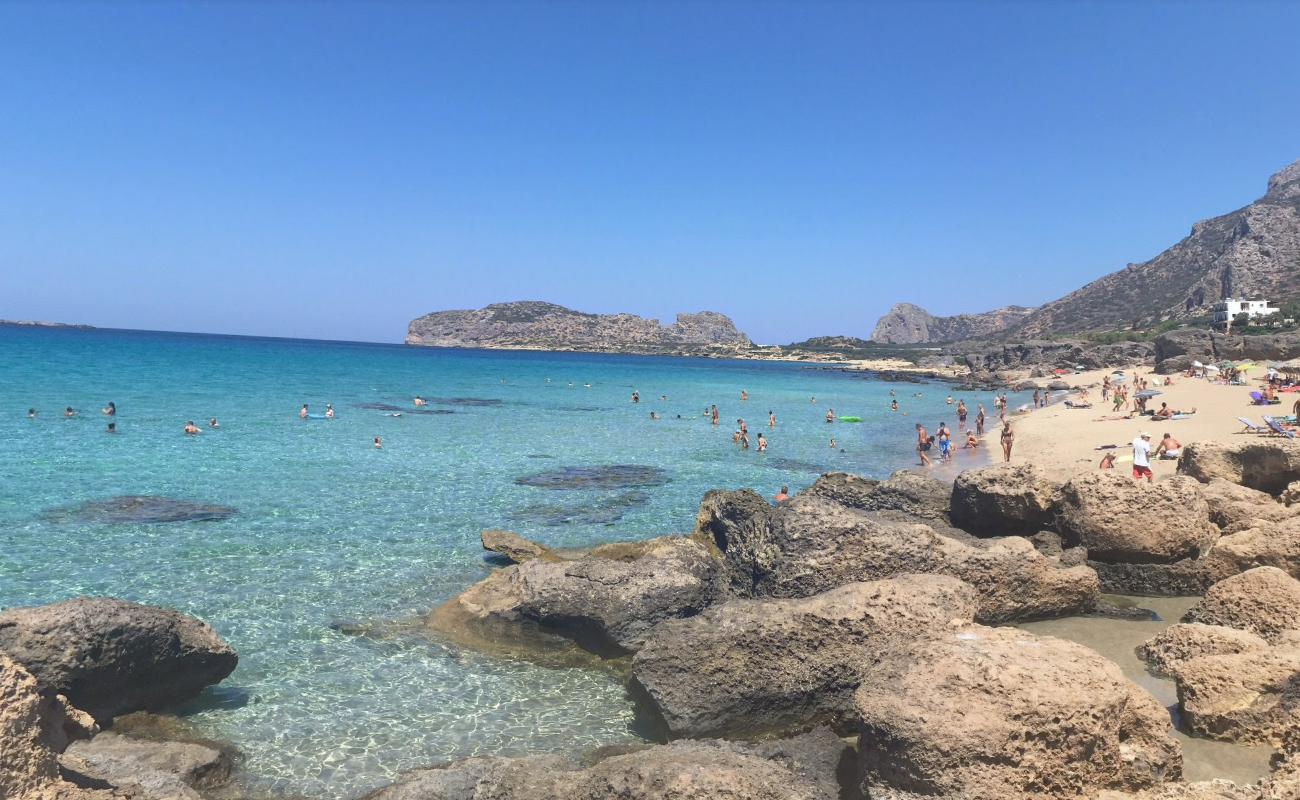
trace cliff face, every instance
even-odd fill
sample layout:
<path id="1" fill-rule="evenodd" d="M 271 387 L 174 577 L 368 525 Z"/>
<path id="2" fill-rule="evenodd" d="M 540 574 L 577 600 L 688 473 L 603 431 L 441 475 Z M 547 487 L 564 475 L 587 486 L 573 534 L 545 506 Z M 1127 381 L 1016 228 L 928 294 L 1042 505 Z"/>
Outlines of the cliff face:
<path id="1" fill-rule="evenodd" d="M 1270 300 L 1274 303 L 1300 295 L 1300 161 L 1271 176 L 1265 196 L 1238 211 L 1196 223 L 1189 236 L 1147 262 L 1127 266 L 1033 312 L 1014 334 L 1026 336 L 1110 329 L 1134 324 L 1147 325 L 1164 320 L 1204 316 L 1218 300 L 1228 297 Z"/>
<path id="2" fill-rule="evenodd" d="M 405 341 L 408 345 L 508 349 L 571 350 L 597 352 L 664 353 L 751 349 L 754 345 L 725 315 L 707 311 L 691 314 L 679 314 L 673 325 L 661 325 L 659 321 L 630 314 L 588 314 L 538 300 L 493 304 L 477 310 L 459 310 L 436 312 L 417 318 L 410 323 Z"/>
<path id="3" fill-rule="evenodd" d="M 936 317 L 918 306 L 908 303 L 899 303 L 894 306 L 878 321 L 871 337 L 874 342 L 893 344 L 948 342 L 993 337 L 1021 323 L 1034 309 L 1012 306 L 977 314 L 966 314 L 947 317 Z"/>

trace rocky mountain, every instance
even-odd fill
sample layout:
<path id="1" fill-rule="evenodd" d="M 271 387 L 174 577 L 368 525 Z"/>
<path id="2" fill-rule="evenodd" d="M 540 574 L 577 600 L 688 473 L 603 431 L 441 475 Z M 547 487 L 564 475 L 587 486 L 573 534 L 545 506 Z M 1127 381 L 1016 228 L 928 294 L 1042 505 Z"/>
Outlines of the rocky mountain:
<path id="1" fill-rule="evenodd" d="M 890 344 L 949 342 L 994 337 L 1024 321 L 1035 309 L 1018 306 L 1012 306 L 977 314 L 965 314 L 948 317 L 936 317 L 920 307 L 910 303 L 897 303 L 878 321 L 870 339 L 876 342 Z"/>
<path id="2" fill-rule="evenodd" d="M 580 312 L 551 303 L 536 301 L 491 304 L 479 310 L 452 310 L 431 313 L 411 321 L 405 341 L 410 345 L 422 346 L 636 353 L 682 353 L 695 354 L 745 351 L 753 348 L 752 342 L 723 314 L 708 311 L 678 314 L 674 324 L 668 325 L 632 314 L 596 314 Z"/>
<path id="3" fill-rule="evenodd" d="M 1205 316 L 1216 302 L 1228 297 L 1284 301 L 1300 294 L 1300 160 L 1271 177 L 1264 197 L 1231 213 L 1196 223 L 1187 237 L 1149 261 L 1132 265 L 1099 279 L 1062 298 L 1039 307 L 1013 333 L 1018 337 L 1112 329 L 1134 325 L 1145 326 L 1165 320 Z"/>

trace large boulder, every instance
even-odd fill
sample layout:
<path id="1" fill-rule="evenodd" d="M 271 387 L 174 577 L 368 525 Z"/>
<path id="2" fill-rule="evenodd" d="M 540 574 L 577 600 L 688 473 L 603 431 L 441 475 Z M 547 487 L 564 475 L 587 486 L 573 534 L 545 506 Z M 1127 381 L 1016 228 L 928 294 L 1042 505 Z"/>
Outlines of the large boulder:
<path id="1" fill-rule="evenodd" d="M 1217 362 L 1210 330 L 1186 328 L 1162 333 L 1154 339 L 1154 356 L 1156 363 L 1156 371 L 1161 374 L 1181 372 L 1192 366 L 1195 360 L 1206 364 Z"/>
<path id="2" fill-rule="evenodd" d="M 236 668 L 238 658 L 234 650 L 206 623 L 180 612 L 113 599 L 85 597 L 45 606 L 13 608 L 0 613 L 0 650 L 28 669 L 42 685 L 66 696 L 71 703 L 102 722 L 129 711 L 160 709 L 191 698 L 207 686 L 220 682 Z"/>
<path id="3" fill-rule="evenodd" d="M 1118 666 L 1084 646 L 1011 628 L 970 627 L 937 639 L 916 643 L 884 657 L 868 670 L 855 698 L 861 726 L 860 753 L 870 797 L 878 784 L 921 794 L 969 798 L 1077 798 L 1105 789 L 1141 789 L 1181 776 L 1182 749 L 1169 735 L 1170 717 L 1158 701 L 1125 677 Z"/>
<path id="4" fill-rule="evenodd" d="M 81 782 L 103 782 L 128 791 L 141 800 L 200 800 L 199 790 L 219 787 L 229 780 L 233 763 L 230 755 L 219 748 L 196 742 L 168 741 L 153 741 L 104 731 L 88 741 L 74 742 L 60 757 L 59 762 L 65 774 L 78 776 Z"/>
<path id="5" fill-rule="evenodd" d="M 679 741 L 604 758 L 585 768 L 560 756 L 538 756 L 518 758 L 488 757 L 464 759 L 440 768 L 417 770 L 404 774 L 397 783 L 368 794 L 364 800 L 658 800 L 838 800 L 841 790 L 836 775 L 848 749 L 844 742 L 824 728 L 794 738 L 762 743 L 745 743 L 716 740 Z"/>
<path id="6" fill-rule="evenodd" d="M 800 495 L 777 508 L 753 502 L 757 495 L 747 489 L 739 492 L 715 492 L 706 497 L 698 518 L 696 535 L 721 550 L 732 586 L 738 593 L 758 597 L 807 597 L 850 582 L 874 580 L 909 573 L 945 574 L 971 583 L 981 595 L 977 620 L 991 622 L 1058 616 L 1090 610 L 1095 604 L 1099 586 L 1094 572 L 1086 567 L 1062 568 L 1036 551 L 1028 540 L 1018 537 L 980 541 L 974 545 L 941 535 L 928 525 L 884 519 L 813 496 Z"/>
<path id="7" fill-rule="evenodd" d="M 886 580 L 848 584 L 805 599 L 761 600 L 732 600 L 689 619 L 667 621 L 659 626 L 633 660 L 631 690 L 651 724 L 669 737 L 746 736 L 800 729 L 824 721 L 846 730 L 852 718 L 852 696 L 866 667 L 882 649 L 948 633 L 955 623 L 969 623 L 976 611 L 977 594 L 972 587 L 954 578 L 934 575 L 910 575 Z"/>
<path id="8" fill-rule="evenodd" d="M 1030 535 L 1051 526 L 1060 487 L 1035 466 L 1028 464 L 1001 464 L 978 469 L 966 470 L 957 476 L 952 487 L 950 516 L 953 524 L 978 536 Z"/>
<path id="9" fill-rule="evenodd" d="M 1177 465 L 1178 472 L 1204 482 L 1219 478 L 1273 495 L 1281 494 L 1290 483 L 1300 479 L 1300 439 L 1248 437 L 1226 441 L 1221 440 L 1193 442 L 1185 445 Z"/>
<path id="10" fill-rule="evenodd" d="M 1153 672 L 1163 675 L 1172 675 L 1181 663 L 1200 656 L 1238 653 L 1265 650 L 1270 646 L 1264 639 L 1250 632 L 1224 626 L 1195 623 L 1176 623 L 1145 642 L 1136 649 L 1137 656 L 1146 663 Z"/>
<path id="11" fill-rule="evenodd" d="M 1211 521 L 1226 534 L 1238 533 L 1262 523 L 1274 523 L 1300 516 L 1300 506 L 1293 507 L 1282 504 L 1269 494 L 1216 477 L 1202 486 L 1202 493 L 1209 507 Z"/>
<path id="12" fill-rule="evenodd" d="M 98 729 L 89 716 L 69 705 L 64 698 L 41 686 L 31 672 L 7 656 L 0 652 L 0 798 L 71 798 L 107 796 L 109 793 L 85 792 L 61 781 L 58 756 L 71 742 L 93 735 Z"/>
<path id="13" fill-rule="evenodd" d="M 678 537 L 665 537 L 645 542 L 601 548 L 575 561 L 551 562 L 535 559 L 499 570 L 428 615 L 427 625 L 451 634 L 461 630 L 504 631 L 520 625 L 533 625 L 574 640 L 577 644 L 602 656 L 622 655 L 639 649 L 652 628 L 663 620 L 695 615 L 722 597 L 721 564 L 707 546 L 699 542 Z"/>
<path id="14" fill-rule="evenodd" d="M 1167 563 L 1199 555 L 1209 550 L 1220 533 L 1209 520 L 1209 507 L 1196 480 L 1176 477 L 1156 483 L 1140 482 L 1110 472 L 1091 472 L 1073 478 L 1062 487 L 1059 520 L 1061 533 L 1077 540 L 1088 549 L 1089 560 L 1116 563 Z"/>
<path id="15" fill-rule="evenodd" d="M 947 522 L 951 491 L 948 485 L 927 475 L 908 470 L 899 470 L 882 482 L 845 473 L 827 473 L 800 494 L 824 498 L 845 507 L 863 511 L 888 511 L 905 513 L 921 520 Z"/>
<path id="16" fill-rule="evenodd" d="M 1300 517 L 1277 521 L 1259 520 L 1252 526 L 1231 535 L 1222 536 L 1207 559 L 1213 563 L 1215 573 L 1222 578 L 1260 566 L 1270 566 L 1275 567 L 1295 577 L 1300 577 Z"/>
<path id="17" fill-rule="evenodd" d="M 1208 655 L 1182 662 L 1174 670 L 1181 716 L 1186 730 L 1198 736 L 1236 742 L 1277 744 L 1286 731 L 1300 726 L 1300 647 L 1290 646 L 1221 655 Z"/>
<path id="18" fill-rule="evenodd" d="M 1265 566 L 1249 570 L 1216 583 L 1183 617 L 1183 622 L 1199 622 L 1212 625 L 1220 625 L 1252 632 L 1271 642 L 1277 642 L 1286 632 L 1300 629 L 1300 581 L 1277 568 Z"/>

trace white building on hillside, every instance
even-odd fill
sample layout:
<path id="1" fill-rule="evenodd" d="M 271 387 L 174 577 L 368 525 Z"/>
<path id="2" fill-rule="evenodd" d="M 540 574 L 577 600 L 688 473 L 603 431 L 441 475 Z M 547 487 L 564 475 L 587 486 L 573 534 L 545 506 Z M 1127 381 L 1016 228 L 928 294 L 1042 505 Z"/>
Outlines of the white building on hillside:
<path id="1" fill-rule="evenodd" d="M 1280 312 L 1278 308 L 1269 306 L 1267 300 L 1235 300 L 1231 298 L 1227 298 L 1213 307 L 1213 314 L 1212 321 L 1216 324 L 1224 324 L 1235 318 L 1238 314 L 1246 313 L 1251 319 Z"/>

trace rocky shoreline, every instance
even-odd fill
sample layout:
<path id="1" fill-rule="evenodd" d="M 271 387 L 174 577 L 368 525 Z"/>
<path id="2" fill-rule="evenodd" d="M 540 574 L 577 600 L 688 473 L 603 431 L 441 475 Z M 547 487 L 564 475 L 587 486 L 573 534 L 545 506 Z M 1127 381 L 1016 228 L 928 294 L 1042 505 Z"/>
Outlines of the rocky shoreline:
<path id="1" fill-rule="evenodd" d="M 690 534 L 596 547 L 587 552 L 555 552 L 505 531 L 484 532 L 483 546 L 507 563 L 423 619 L 425 635 L 555 663 L 555 654 L 580 652 L 623 673 L 646 745 L 598 750 L 580 761 L 553 755 L 471 758 L 412 772 L 367 796 L 376 800 L 468 800 L 472 798 L 916 798 L 1097 798 L 1101 800 L 1276 800 L 1300 796 L 1300 509 L 1287 504 L 1300 482 L 1300 445 L 1275 439 L 1188 446 L 1178 477 L 1151 485 L 1093 472 L 1058 483 L 1031 465 L 998 465 L 966 471 L 951 485 L 906 470 L 881 481 L 833 472 L 779 507 L 746 490 L 708 492 Z M 231 674 L 238 656 L 209 626 L 185 615 L 104 597 L 0 612 L 0 796 L 22 800 L 220 797 L 231 772 L 232 755 L 211 743 L 143 737 L 130 715 L 168 709 Z M 1175 595 L 1204 594 L 1180 621 L 1138 648 L 1151 671 L 1176 682 L 1181 730 L 1195 737 L 1275 747 L 1275 770 L 1258 784 L 1182 783 L 1183 757 L 1168 710 L 1109 660 L 1080 644 L 1005 626 L 1020 621 L 1114 613 L 1102 591 Z"/>

